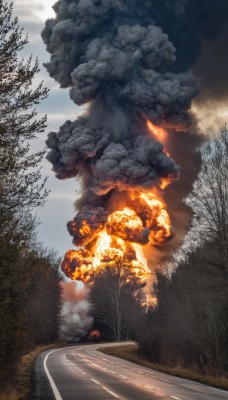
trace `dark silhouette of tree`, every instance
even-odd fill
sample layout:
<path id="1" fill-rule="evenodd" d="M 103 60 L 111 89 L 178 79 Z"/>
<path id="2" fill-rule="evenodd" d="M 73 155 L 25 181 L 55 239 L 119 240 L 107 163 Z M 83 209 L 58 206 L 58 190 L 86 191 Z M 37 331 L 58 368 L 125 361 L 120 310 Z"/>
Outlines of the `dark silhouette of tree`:
<path id="1" fill-rule="evenodd" d="M 103 268 L 102 272 L 94 277 L 94 282 L 91 288 L 90 295 L 90 299 L 92 306 L 93 315 L 95 318 L 95 326 L 101 330 L 103 338 L 112 339 L 118 341 L 132 337 L 133 326 L 136 322 L 138 311 L 139 313 L 141 296 L 140 291 L 143 285 L 140 280 L 132 269 L 131 263 L 120 256 L 111 266 Z M 131 316 L 135 315 L 135 319 L 133 322 Z"/>

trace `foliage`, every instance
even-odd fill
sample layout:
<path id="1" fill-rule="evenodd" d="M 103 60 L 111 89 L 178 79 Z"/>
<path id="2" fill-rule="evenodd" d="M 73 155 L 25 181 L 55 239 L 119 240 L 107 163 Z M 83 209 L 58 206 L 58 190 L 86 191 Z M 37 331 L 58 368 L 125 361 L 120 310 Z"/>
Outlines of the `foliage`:
<path id="1" fill-rule="evenodd" d="M 19 58 L 20 52 L 28 42 L 27 37 L 23 37 L 23 32 L 19 27 L 17 18 L 12 17 L 12 3 L 8 4 L 0 0 L 0 246 L 1 250 L 0 259 L 0 386 L 7 385 L 14 375 L 14 371 L 21 355 L 37 343 L 47 343 L 52 341 L 56 338 L 58 331 L 58 318 L 61 301 L 61 294 L 57 270 L 58 258 L 51 252 L 45 252 L 36 241 L 36 232 L 37 220 L 33 217 L 35 208 L 42 205 L 48 192 L 45 188 L 45 180 L 41 180 L 40 162 L 45 151 L 31 152 L 30 141 L 35 139 L 37 134 L 43 132 L 46 125 L 46 118 L 37 118 L 36 105 L 47 96 L 47 89 L 41 84 L 35 89 L 33 85 L 33 81 L 39 70 L 37 60 L 33 61 L 31 56 L 28 61 Z"/>

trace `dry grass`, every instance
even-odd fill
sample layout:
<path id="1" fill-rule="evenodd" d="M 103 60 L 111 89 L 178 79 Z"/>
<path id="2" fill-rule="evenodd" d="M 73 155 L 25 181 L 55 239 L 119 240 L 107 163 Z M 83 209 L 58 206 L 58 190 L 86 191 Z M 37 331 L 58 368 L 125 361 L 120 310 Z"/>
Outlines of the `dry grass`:
<path id="1" fill-rule="evenodd" d="M 197 372 L 179 367 L 171 367 L 163 365 L 153 364 L 149 359 L 138 353 L 137 345 L 123 345 L 114 347 L 110 346 L 103 348 L 101 348 L 98 350 L 108 355 L 109 355 L 127 360 L 139 365 L 165 373 L 171 375 L 195 381 L 209 385 L 215 387 L 228 390 L 228 381 L 227 377 L 221 377 L 217 378 L 212 376 L 208 376 Z"/>
<path id="2" fill-rule="evenodd" d="M 34 363 L 38 355 L 42 352 L 49 349 L 67 346 L 65 343 L 54 343 L 54 344 L 39 346 L 29 353 L 23 356 L 17 370 L 17 377 L 16 381 L 13 386 L 9 387 L 3 391 L 0 391 L 0 400 L 26 400 L 30 399 L 31 390 L 32 386 L 32 371 Z"/>
<path id="3" fill-rule="evenodd" d="M 8 388 L 10 389 L 5 390 L 4 392 L 0 392 L 0 400 L 18 400 L 19 398 L 17 392 L 15 390 Z"/>

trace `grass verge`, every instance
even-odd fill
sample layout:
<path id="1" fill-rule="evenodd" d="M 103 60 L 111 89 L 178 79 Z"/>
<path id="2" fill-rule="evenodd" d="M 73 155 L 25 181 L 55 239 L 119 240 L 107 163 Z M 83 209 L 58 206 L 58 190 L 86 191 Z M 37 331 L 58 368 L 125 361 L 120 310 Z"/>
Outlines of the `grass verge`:
<path id="1" fill-rule="evenodd" d="M 31 398 L 32 378 L 32 371 L 34 363 L 39 354 L 46 350 L 67 346 L 65 343 L 55 343 L 53 344 L 39 346 L 29 353 L 23 356 L 22 357 L 17 370 L 17 377 L 14 384 L 8 386 L 4 391 L 0 391 L 0 400 L 27 400 Z"/>
<path id="2" fill-rule="evenodd" d="M 104 347 L 99 349 L 102 353 L 119 358 L 129 361 L 134 363 L 160 372 L 179 377 L 199 382 L 214 387 L 222 389 L 228 390 L 228 379 L 225 377 L 221 377 L 219 378 L 202 374 L 197 372 L 179 367 L 171 367 L 152 363 L 150 360 L 139 353 L 137 345 L 131 344 L 132 345 L 110 346 Z"/>

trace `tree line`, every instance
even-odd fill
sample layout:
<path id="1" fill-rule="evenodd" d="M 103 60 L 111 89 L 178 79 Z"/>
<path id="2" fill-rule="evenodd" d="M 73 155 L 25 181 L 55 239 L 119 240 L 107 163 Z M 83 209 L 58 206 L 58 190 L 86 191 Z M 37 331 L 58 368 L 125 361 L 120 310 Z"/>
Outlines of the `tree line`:
<path id="1" fill-rule="evenodd" d="M 53 342 L 58 336 L 59 316 L 61 305 L 61 292 L 58 273 L 59 260 L 54 252 L 46 249 L 37 241 L 36 235 L 37 221 L 35 215 L 36 208 L 43 205 L 48 192 L 45 188 L 46 180 L 41 178 L 41 172 L 40 163 L 44 155 L 44 151 L 31 152 L 30 142 L 46 128 L 46 118 L 39 118 L 35 106 L 47 97 L 48 91 L 42 83 L 34 89 L 33 80 L 39 71 L 38 62 L 31 57 L 26 61 L 20 58 L 20 52 L 29 41 L 18 24 L 18 20 L 12 16 L 13 6 L 0 0 L 0 283 L 0 387 L 4 387 L 15 375 L 16 368 L 22 354 L 30 350 L 37 344 Z"/>
<path id="2" fill-rule="evenodd" d="M 228 329 L 228 132 L 225 126 L 221 131 L 219 137 L 203 146 L 202 151 L 202 167 L 191 193 L 186 200 L 187 205 L 191 207 L 193 215 L 191 227 L 182 247 L 176 256 L 176 267 L 174 271 L 158 274 L 154 289 L 157 299 L 157 306 L 145 316 L 145 323 L 148 327 L 149 333 L 146 338 L 142 335 L 137 336 L 140 348 L 143 353 L 148 354 L 154 362 L 191 368 L 204 373 L 221 376 L 228 373 L 228 343 L 227 339 Z"/>
<path id="3" fill-rule="evenodd" d="M 191 226 L 182 246 L 174 258 L 172 265 L 157 273 L 156 282 L 149 290 L 151 296 L 156 297 L 156 306 L 146 308 L 142 306 L 143 293 L 141 288 L 135 285 L 126 284 L 129 280 L 122 271 L 123 261 L 116 268 L 106 272 L 102 278 L 98 277 L 91 292 L 91 298 L 96 326 L 102 330 L 104 338 L 119 340 L 130 338 L 136 339 L 139 345 L 139 351 L 155 363 L 192 369 L 210 375 L 220 376 L 228 373 L 228 343 L 227 339 L 228 329 L 228 132 L 225 126 L 217 138 L 206 143 L 202 148 L 202 167 L 191 193 L 185 201 L 192 211 L 192 219 Z"/>

